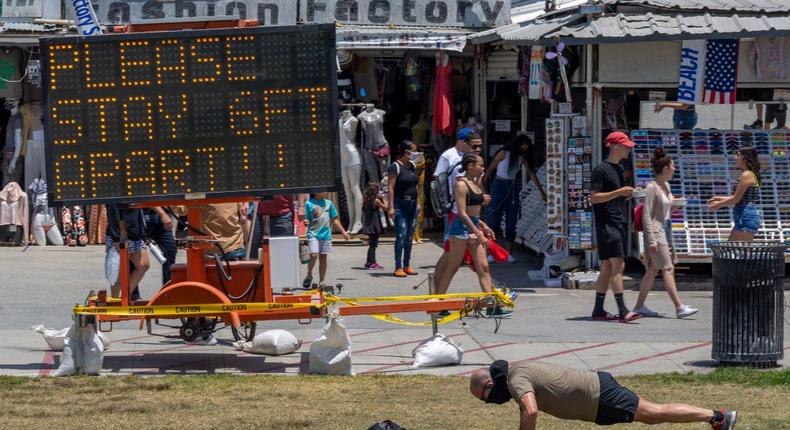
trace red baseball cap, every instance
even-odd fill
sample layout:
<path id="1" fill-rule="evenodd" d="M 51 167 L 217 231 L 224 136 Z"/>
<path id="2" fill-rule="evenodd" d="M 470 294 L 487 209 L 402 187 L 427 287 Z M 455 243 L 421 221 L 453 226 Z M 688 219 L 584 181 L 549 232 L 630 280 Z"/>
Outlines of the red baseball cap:
<path id="1" fill-rule="evenodd" d="M 625 133 L 618 131 L 609 134 L 606 139 L 606 146 L 608 147 L 615 144 L 621 144 L 631 148 L 635 146 L 635 143 L 630 140 L 628 136 Z"/>

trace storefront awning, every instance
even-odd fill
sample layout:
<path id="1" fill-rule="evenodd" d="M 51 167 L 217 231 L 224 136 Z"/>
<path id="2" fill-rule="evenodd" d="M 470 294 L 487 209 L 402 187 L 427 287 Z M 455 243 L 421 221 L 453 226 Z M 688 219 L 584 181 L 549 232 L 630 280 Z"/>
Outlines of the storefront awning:
<path id="1" fill-rule="evenodd" d="M 525 44 L 553 44 L 560 39 L 568 45 L 614 43 L 644 41 L 657 41 L 699 39 L 756 37 L 763 36 L 781 36 L 790 35 L 790 18 L 785 15 L 755 15 L 751 16 L 698 14 L 620 14 L 598 17 L 589 22 L 570 24 L 537 38 L 519 40 Z"/>
<path id="2" fill-rule="evenodd" d="M 336 45 L 338 49 L 351 50 L 397 49 L 408 50 L 440 50 L 460 52 L 464 50 L 470 30 L 462 28 L 451 27 L 399 26 L 390 26 L 338 25 L 336 36 Z"/>
<path id="3" fill-rule="evenodd" d="M 19 22 L 4 22 L 0 21 L 0 46 L 37 46 L 39 43 L 39 38 L 53 35 L 60 30 L 57 26 L 51 25 L 47 25 Z"/>

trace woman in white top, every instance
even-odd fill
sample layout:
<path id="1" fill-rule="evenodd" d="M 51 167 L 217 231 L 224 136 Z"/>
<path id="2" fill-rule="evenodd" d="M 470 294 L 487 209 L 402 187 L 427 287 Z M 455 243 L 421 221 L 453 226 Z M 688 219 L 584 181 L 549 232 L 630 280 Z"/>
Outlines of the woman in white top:
<path id="1" fill-rule="evenodd" d="M 496 237 L 501 237 L 501 222 L 504 214 L 505 220 L 505 232 L 506 248 L 510 253 L 516 236 L 516 227 L 520 206 L 520 202 L 517 197 L 515 183 L 516 177 L 522 166 L 526 167 L 527 173 L 541 194 L 544 201 L 546 200 L 546 194 L 532 166 L 532 141 L 526 134 L 520 133 L 511 140 L 494 157 L 484 176 L 488 190 L 491 196 L 491 201 L 485 212 L 486 222 L 494 231 Z M 508 261 L 515 261 L 511 255 Z"/>
<path id="2" fill-rule="evenodd" d="M 644 249 L 644 261 L 646 268 L 645 274 L 640 284 L 640 294 L 633 311 L 645 317 L 655 317 L 660 314 L 649 309 L 645 304 L 646 298 L 653 285 L 655 277 L 660 270 L 662 274 L 665 288 L 675 307 L 677 318 L 683 318 L 697 313 L 698 309 L 682 303 L 678 295 L 674 275 L 674 265 L 670 242 L 671 238 L 666 234 L 665 225 L 670 215 L 673 197 L 669 185 L 675 171 L 674 161 L 668 157 L 663 147 L 659 146 L 654 151 L 653 159 L 651 160 L 655 179 L 647 185 L 642 215 Z"/>

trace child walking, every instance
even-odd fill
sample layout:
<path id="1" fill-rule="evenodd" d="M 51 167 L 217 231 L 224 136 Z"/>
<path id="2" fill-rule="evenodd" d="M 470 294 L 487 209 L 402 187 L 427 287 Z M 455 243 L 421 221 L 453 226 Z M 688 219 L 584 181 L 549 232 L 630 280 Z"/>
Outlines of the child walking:
<path id="1" fill-rule="evenodd" d="M 367 259 L 365 265 L 365 269 L 383 269 L 383 266 L 379 265 L 376 260 L 376 250 L 378 243 L 380 234 L 383 233 L 383 227 L 381 223 L 380 210 L 386 211 L 388 206 L 385 198 L 381 191 L 381 187 L 379 183 L 375 182 L 370 182 L 364 191 L 363 210 L 364 224 L 362 232 L 368 236 L 368 246 Z"/>
<path id="2" fill-rule="evenodd" d="M 303 287 L 308 288 L 312 285 L 312 273 L 317 260 L 319 264 L 319 286 L 324 286 L 327 267 L 327 257 L 332 251 L 332 240 L 331 227 L 332 223 L 340 231 L 346 240 L 350 240 L 350 235 L 343 227 L 338 218 L 337 210 L 331 200 L 327 200 L 327 192 L 320 192 L 305 203 L 305 218 L 302 222 L 308 227 L 307 236 L 311 259 L 308 265 L 308 273 L 303 282 Z"/>

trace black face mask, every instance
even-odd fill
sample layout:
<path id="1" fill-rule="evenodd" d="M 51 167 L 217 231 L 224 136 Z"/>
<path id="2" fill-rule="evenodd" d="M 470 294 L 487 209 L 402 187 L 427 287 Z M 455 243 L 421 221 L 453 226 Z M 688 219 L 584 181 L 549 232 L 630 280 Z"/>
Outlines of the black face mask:
<path id="1" fill-rule="evenodd" d="M 491 403 L 502 404 L 510 401 L 512 397 L 509 391 L 507 383 L 508 369 L 508 362 L 504 360 L 495 360 L 490 367 L 490 374 L 494 385 L 491 389 L 485 403 Z"/>

